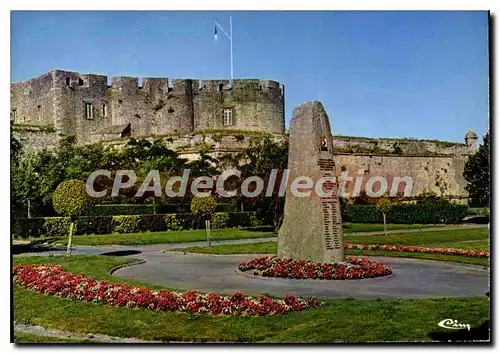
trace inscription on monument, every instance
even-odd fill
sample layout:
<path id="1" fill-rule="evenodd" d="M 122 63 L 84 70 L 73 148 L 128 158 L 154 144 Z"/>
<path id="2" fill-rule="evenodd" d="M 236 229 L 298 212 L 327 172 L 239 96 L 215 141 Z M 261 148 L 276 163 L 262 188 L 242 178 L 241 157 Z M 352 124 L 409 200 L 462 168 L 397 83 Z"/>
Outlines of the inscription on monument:
<path id="1" fill-rule="evenodd" d="M 325 242 L 325 246 L 327 250 L 341 249 L 339 236 L 341 224 L 339 215 L 340 213 L 339 205 L 337 195 L 337 185 L 333 180 L 328 180 L 323 183 L 323 191 L 330 196 L 321 197 L 323 220 L 323 234 Z M 333 159 L 319 159 L 318 161 L 318 165 L 324 177 L 331 177 L 335 175 L 335 167 Z"/>

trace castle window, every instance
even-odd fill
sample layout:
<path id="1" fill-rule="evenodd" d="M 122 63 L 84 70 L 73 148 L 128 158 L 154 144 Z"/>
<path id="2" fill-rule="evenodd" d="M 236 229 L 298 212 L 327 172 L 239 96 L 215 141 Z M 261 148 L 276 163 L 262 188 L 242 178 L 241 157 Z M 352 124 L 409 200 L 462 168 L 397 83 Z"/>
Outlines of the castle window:
<path id="1" fill-rule="evenodd" d="M 224 125 L 226 126 L 233 125 L 233 114 L 232 109 L 228 108 L 227 108 L 223 110 Z"/>
<path id="2" fill-rule="evenodd" d="M 103 104 L 102 107 L 102 113 L 103 117 L 106 117 L 107 115 L 107 108 L 105 104 Z"/>
<path id="3" fill-rule="evenodd" d="M 93 104 L 91 103 L 85 103 L 85 117 L 88 119 L 92 119 L 94 118 L 93 109 Z"/>
<path id="4" fill-rule="evenodd" d="M 66 77 L 66 86 L 70 86 L 70 77 Z"/>
<path id="5" fill-rule="evenodd" d="M 84 82 L 82 78 L 79 78 L 78 81 L 79 86 L 83 86 L 84 84 Z"/>
<path id="6" fill-rule="evenodd" d="M 12 109 L 11 115 L 11 119 L 12 121 L 16 121 L 17 119 L 17 109 Z"/>

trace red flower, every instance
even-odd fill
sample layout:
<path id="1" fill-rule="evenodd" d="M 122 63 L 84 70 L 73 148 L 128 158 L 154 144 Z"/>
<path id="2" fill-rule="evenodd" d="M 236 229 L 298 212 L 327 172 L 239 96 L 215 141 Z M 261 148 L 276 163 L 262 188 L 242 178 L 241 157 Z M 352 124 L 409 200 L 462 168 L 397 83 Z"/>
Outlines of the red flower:
<path id="1" fill-rule="evenodd" d="M 317 303 L 313 300 L 291 297 L 287 297 L 288 301 L 293 302 L 294 306 L 287 306 L 283 300 L 272 299 L 266 296 L 255 298 L 246 297 L 240 292 L 233 293 L 230 297 L 226 297 L 211 293 L 205 295 L 192 291 L 180 293 L 163 290 L 156 291 L 143 287 L 131 287 L 127 284 L 112 283 L 65 272 L 59 266 L 41 265 L 14 266 L 14 282 L 23 287 L 39 292 L 76 300 L 98 302 L 113 306 L 145 308 L 161 311 L 185 311 L 195 313 L 209 313 L 213 315 L 262 315 L 281 314 L 286 312 L 295 311 L 316 307 Z M 265 266 L 267 261 L 261 261 L 261 266 Z"/>

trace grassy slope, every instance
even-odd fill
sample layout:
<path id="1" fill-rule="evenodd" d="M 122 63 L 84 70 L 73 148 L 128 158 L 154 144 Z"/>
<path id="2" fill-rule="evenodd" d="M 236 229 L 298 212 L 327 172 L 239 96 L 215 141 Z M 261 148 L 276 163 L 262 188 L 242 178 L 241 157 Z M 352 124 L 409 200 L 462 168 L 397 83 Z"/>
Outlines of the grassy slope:
<path id="1" fill-rule="evenodd" d="M 76 245 L 109 245 L 113 244 L 122 245 L 134 245 L 155 244 L 179 242 L 189 242 L 206 240 L 206 235 L 205 230 L 196 230 L 174 231 L 121 234 L 97 235 L 75 236 L 72 242 Z M 263 227 L 262 229 L 256 230 L 234 228 L 224 229 L 213 229 L 211 233 L 213 240 L 223 240 L 240 239 L 264 237 L 272 237 L 277 235 L 268 227 Z M 360 232 L 379 231 L 383 230 L 383 224 L 355 224 L 347 223 L 344 231 L 346 234 Z M 414 224 L 410 225 L 404 224 L 389 224 L 386 229 L 390 230 L 436 228 L 444 225 L 424 225 Z M 67 244 L 67 237 L 46 237 L 48 238 L 33 239 L 32 243 Z"/>
<path id="2" fill-rule="evenodd" d="M 385 236 L 381 235 L 365 236 L 345 236 L 345 242 L 356 244 L 398 244 L 424 246 L 433 246 L 468 249 L 489 249 L 489 231 L 485 228 L 479 229 L 461 229 L 402 234 L 396 234 Z M 222 245 L 209 247 L 189 247 L 181 250 L 185 252 L 190 252 L 212 254 L 242 254 L 246 253 L 271 254 L 276 254 L 276 241 L 247 244 Z M 489 266 L 489 259 L 481 258 L 472 258 L 460 256 L 434 254 L 416 253 L 409 253 L 389 251 L 377 251 L 347 250 L 346 255 L 372 255 L 406 257 L 460 262 L 485 266 Z"/>
<path id="3" fill-rule="evenodd" d="M 263 317 L 214 317 L 202 315 L 110 307 L 99 304 L 74 301 L 36 293 L 14 285 L 14 316 L 16 321 L 67 331 L 82 333 L 98 333 L 122 337 L 135 337 L 150 340 L 212 342 L 321 342 L 350 341 L 355 342 L 378 341 L 426 341 L 430 339 L 428 333 L 435 330 L 447 333 L 446 329 L 440 329 L 436 324 L 444 318 L 452 317 L 462 322 L 468 322 L 475 328 L 489 318 L 489 302 L 487 297 L 454 299 L 384 300 L 327 300 L 325 305 L 317 309 L 277 316 Z M 18 257 L 14 259 L 14 264 L 29 263 L 61 263 L 66 270 L 76 273 L 81 272 L 100 279 L 121 280 L 108 274 L 109 268 L 126 260 L 119 258 L 96 256 L 74 256 L 69 259 L 65 257 Z"/>

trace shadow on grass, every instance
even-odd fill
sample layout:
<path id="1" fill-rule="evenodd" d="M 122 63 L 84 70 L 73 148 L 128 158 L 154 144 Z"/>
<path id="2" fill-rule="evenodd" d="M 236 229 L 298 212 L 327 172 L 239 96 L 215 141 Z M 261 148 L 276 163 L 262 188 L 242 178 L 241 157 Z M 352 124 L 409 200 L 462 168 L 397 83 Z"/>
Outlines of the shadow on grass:
<path id="1" fill-rule="evenodd" d="M 32 253 L 36 253 L 54 251 L 66 251 L 65 247 L 55 246 L 46 245 L 46 246 L 41 245 L 29 244 L 14 244 L 12 247 L 12 254 Z"/>
<path id="2" fill-rule="evenodd" d="M 102 253 L 99 255 L 108 256 L 123 256 L 136 255 L 141 253 L 141 251 L 137 250 L 122 250 L 120 251 L 114 251 L 110 252 Z"/>
<path id="3" fill-rule="evenodd" d="M 274 227 L 272 226 L 260 226 L 256 227 L 246 227 L 240 228 L 243 230 L 255 232 L 274 232 Z"/>

